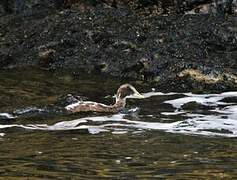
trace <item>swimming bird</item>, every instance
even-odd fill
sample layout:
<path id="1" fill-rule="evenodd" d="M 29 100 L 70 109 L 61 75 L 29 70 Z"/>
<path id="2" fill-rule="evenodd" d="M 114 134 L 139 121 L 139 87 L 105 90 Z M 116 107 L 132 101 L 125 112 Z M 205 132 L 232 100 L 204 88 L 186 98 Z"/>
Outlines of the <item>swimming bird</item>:
<path id="1" fill-rule="evenodd" d="M 144 98 L 144 96 L 139 93 L 132 85 L 128 84 L 122 84 L 117 91 L 116 96 L 116 102 L 112 105 L 106 105 L 104 104 L 91 101 L 79 101 L 75 103 L 69 105 L 65 107 L 67 111 L 74 113 L 79 112 L 86 112 L 90 111 L 95 112 L 109 112 L 114 113 L 118 112 L 124 108 L 126 104 L 126 98 L 131 95 L 134 97 L 139 98 Z"/>

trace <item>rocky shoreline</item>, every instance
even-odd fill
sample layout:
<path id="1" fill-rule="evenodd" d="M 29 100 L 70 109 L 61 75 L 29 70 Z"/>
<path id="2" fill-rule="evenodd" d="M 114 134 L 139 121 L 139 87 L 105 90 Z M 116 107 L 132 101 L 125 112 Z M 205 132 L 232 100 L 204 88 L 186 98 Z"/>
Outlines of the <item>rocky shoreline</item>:
<path id="1" fill-rule="evenodd" d="M 69 70 L 74 74 L 79 74 L 83 72 L 97 74 L 105 74 L 124 79 L 128 78 L 150 84 L 161 89 L 171 91 L 228 91 L 237 89 L 237 17 L 233 15 L 229 15 L 224 17 L 207 14 L 175 14 L 167 16 L 141 16 L 133 13 L 126 8 L 121 8 L 101 7 L 102 6 L 81 11 L 70 9 L 51 11 L 33 16 L 7 15 L 0 17 L 0 69 L 18 68 L 32 66 L 54 71 Z"/>

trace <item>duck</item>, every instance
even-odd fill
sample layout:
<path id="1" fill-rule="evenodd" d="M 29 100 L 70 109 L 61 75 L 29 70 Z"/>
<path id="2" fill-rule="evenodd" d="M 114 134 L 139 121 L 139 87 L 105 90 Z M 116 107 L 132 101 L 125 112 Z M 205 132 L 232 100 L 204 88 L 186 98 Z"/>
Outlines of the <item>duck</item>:
<path id="1" fill-rule="evenodd" d="M 132 85 L 128 84 L 122 84 L 118 89 L 116 95 L 116 100 L 114 104 L 112 105 L 108 105 L 96 102 L 90 101 L 79 101 L 75 103 L 69 105 L 64 108 L 69 112 L 73 113 L 84 112 L 98 112 L 111 113 L 115 113 L 120 111 L 124 109 L 126 105 L 126 99 L 129 95 L 130 96 L 137 98 L 144 98 L 144 96 L 139 93 Z"/>

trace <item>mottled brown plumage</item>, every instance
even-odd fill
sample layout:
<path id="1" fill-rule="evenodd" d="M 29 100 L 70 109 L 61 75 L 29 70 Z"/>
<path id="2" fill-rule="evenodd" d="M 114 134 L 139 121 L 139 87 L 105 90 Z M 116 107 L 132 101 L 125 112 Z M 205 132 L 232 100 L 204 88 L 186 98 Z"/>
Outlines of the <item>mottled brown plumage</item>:
<path id="1" fill-rule="evenodd" d="M 89 101 L 80 101 L 76 103 L 69 105 L 65 107 L 68 111 L 73 113 L 80 112 L 86 112 L 90 111 L 97 112 L 110 112 L 114 113 L 119 111 L 123 109 L 125 107 L 126 103 L 126 97 L 130 95 L 132 95 L 139 98 L 145 98 L 140 94 L 138 92 L 132 85 L 128 84 L 123 84 L 125 85 L 121 85 L 118 90 L 116 96 L 116 100 L 115 104 L 111 105 L 107 105 L 100 103 Z"/>

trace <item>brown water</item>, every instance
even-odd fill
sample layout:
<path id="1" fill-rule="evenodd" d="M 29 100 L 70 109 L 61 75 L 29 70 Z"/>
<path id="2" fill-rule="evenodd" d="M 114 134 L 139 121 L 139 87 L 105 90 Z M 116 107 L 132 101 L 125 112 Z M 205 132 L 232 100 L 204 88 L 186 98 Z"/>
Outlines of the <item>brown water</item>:
<path id="1" fill-rule="evenodd" d="M 80 96 L 80 98 L 102 102 L 108 104 L 113 102 L 113 96 L 121 82 L 103 77 L 76 76 L 76 78 L 65 73 L 59 74 L 42 71 L 27 70 L 17 71 L 0 71 L 0 141 L 1 145 L 0 152 L 0 178 L 25 179 L 107 179 L 207 179 L 237 179 L 237 130 L 236 92 L 208 95 L 180 94 L 176 93 L 170 94 L 163 94 L 152 91 L 152 87 L 146 87 L 134 84 L 140 92 L 144 93 L 146 99 L 128 99 L 127 109 L 122 112 L 113 115 L 109 114 L 84 113 L 72 115 L 65 113 L 62 108 L 71 101 L 70 93 L 74 97 Z"/>

